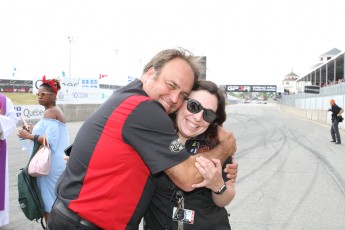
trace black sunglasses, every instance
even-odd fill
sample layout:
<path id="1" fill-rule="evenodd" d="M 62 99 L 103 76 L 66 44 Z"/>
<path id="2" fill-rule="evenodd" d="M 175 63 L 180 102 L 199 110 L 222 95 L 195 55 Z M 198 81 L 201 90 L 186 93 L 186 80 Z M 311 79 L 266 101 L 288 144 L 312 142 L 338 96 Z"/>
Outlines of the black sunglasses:
<path id="1" fill-rule="evenodd" d="M 206 122 L 210 123 L 214 122 L 217 118 L 217 114 L 213 111 L 209 109 L 204 108 L 198 101 L 193 99 L 187 98 L 187 107 L 188 111 L 194 114 L 199 113 L 202 109 L 203 111 L 203 118 Z"/>

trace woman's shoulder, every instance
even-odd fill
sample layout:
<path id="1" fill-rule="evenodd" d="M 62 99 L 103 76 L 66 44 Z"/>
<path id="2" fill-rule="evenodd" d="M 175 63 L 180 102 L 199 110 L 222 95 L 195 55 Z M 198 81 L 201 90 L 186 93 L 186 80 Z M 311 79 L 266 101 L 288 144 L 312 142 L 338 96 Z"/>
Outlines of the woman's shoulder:
<path id="1" fill-rule="evenodd" d="M 58 120 L 53 118 L 48 118 L 44 117 L 40 119 L 39 122 L 40 123 L 44 124 L 45 125 L 59 125 L 66 126 L 66 123 L 64 123 Z"/>
<path id="2" fill-rule="evenodd" d="M 43 118 L 56 120 L 62 123 L 65 123 L 64 118 L 62 112 L 58 106 L 55 106 L 51 108 L 45 110 Z"/>

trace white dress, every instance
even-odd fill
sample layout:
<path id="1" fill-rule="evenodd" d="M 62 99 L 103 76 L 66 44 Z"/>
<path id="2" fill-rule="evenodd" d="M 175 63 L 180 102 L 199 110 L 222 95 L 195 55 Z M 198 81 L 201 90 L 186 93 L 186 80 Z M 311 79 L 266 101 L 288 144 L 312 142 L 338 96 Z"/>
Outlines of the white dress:
<path id="1" fill-rule="evenodd" d="M 6 114 L 4 115 L 0 115 L 0 131 L 1 135 L 0 139 L 5 140 L 8 136 L 16 127 L 17 122 L 18 120 L 16 116 L 16 113 L 14 109 L 12 101 L 8 98 L 6 96 Z M 0 210 L 0 227 L 5 225 L 9 223 L 9 185 L 8 164 L 8 158 L 7 156 L 8 152 L 6 152 L 5 175 L 0 175 L 5 178 L 5 191 L 4 210 Z"/>

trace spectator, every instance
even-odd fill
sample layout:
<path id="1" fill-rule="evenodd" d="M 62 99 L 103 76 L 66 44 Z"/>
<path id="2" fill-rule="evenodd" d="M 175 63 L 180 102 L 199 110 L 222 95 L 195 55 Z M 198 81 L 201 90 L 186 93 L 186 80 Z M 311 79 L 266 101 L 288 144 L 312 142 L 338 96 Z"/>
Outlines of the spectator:
<path id="1" fill-rule="evenodd" d="M 45 111 L 42 119 L 36 124 L 34 128 L 30 127 L 29 131 L 24 129 L 19 131 L 19 137 L 27 139 L 34 140 L 34 135 L 39 135 L 38 142 L 42 144 L 44 136 L 46 137 L 51 149 L 51 162 L 49 175 L 37 177 L 37 182 L 43 198 L 45 214 L 45 220 L 48 220 L 51 209 L 56 197 L 54 190 L 58 178 L 65 168 L 64 154 L 64 150 L 69 144 L 69 137 L 63 114 L 59 107 L 56 104 L 57 94 L 61 87 L 59 81 L 56 79 L 46 80 L 45 75 L 43 78 L 43 82 L 39 87 L 37 95 L 39 104 L 45 107 Z M 33 147 L 33 141 L 31 146 L 31 150 Z"/>
<path id="2" fill-rule="evenodd" d="M 335 142 L 337 144 L 341 144 L 341 139 L 338 126 L 341 118 L 341 114 L 345 111 L 336 104 L 334 99 L 331 99 L 330 102 L 331 107 L 328 111 L 332 112 L 332 118 L 331 135 L 332 139 L 331 142 Z"/>

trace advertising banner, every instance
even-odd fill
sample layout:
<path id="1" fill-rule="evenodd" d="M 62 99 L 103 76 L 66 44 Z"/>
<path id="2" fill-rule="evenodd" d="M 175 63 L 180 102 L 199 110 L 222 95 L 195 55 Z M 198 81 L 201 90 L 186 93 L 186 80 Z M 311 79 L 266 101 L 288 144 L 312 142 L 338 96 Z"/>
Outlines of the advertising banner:
<path id="1" fill-rule="evenodd" d="M 0 79 L 0 92 L 31 92 L 33 91 L 32 86 L 33 85 L 33 81 L 29 80 L 16 80 L 4 79 Z"/>
<path id="2" fill-rule="evenodd" d="M 320 86 L 310 85 L 309 86 L 305 86 L 304 91 L 304 93 L 308 93 L 319 94 L 320 92 Z"/>
<path id="3" fill-rule="evenodd" d="M 104 102 L 108 98 L 111 96 L 114 90 L 111 88 L 107 88 L 109 89 L 99 87 L 99 79 L 93 78 L 67 78 L 67 77 L 60 80 L 61 89 L 58 94 L 57 99 L 57 104 L 100 104 Z M 33 89 L 35 94 L 37 92 L 39 87 L 42 83 L 42 79 L 38 79 L 34 81 L 34 85 Z"/>
<path id="4" fill-rule="evenodd" d="M 42 118 L 44 113 L 45 109 L 43 106 L 39 105 L 16 105 L 18 106 L 14 106 L 14 108 L 16 112 L 17 117 L 21 117 L 22 116 L 25 120 L 34 119 L 38 119 Z"/>
<path id="5" fill-rule="evenodd" d="M 277 86 L 275 85 L 226 85 L 225 90 L 227 92 L 276 92 L 277 90 Z"/>

